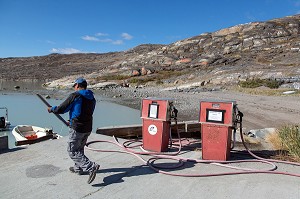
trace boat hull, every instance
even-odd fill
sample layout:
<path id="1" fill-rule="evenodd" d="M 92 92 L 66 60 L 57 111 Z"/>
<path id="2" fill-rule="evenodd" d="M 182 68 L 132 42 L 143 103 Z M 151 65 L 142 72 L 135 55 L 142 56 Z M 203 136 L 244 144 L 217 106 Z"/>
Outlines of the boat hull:
<path id="1" fill-rule="evenodd" d="M 12 133 L 16 140 L 16 141 L 15 145 L 17 146 L 27 144 L 32 144 L 41 141 L 49 139 L 55 139 L 59 136 L 55 133 L 53 133 L 51 129 L 45 128 L 29 125 L 17 125 L 17 126 L 13 128 Z"/>

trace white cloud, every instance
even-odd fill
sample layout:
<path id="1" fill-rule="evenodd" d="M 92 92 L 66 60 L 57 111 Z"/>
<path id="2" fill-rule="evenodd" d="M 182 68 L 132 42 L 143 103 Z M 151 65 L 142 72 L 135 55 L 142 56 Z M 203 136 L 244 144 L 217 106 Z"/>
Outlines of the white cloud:
<path id="1" fill-rule="evenodd" d="M 113 42 L 113 40 L 111 39 L 102 39 L 98 41 L 102 42 Z"/>
<path id="2" fill-rule="evenodd" d="M 118 40 L 114 40 L 109 38 L 105 38 L 101 39 L 97 37 L 104 37 L 110 35 L 106 33 L 96 33 L 95 36 L 90 36 L 88 35 L 80 37 L 84 40 L 89 41 L 93 41 L 105 43 L 110 43 L 115 45 L 119 45 L 124 44 L 124 41 L 122 40 L 130 40 L 134 37 L 127 33 L 122 33 L 121 35 L 122 39 Z"/>
<path id="3" fill-rule="evenodd" d="M 53 44 L 55 44 L 55 42 L 48 40 L 46 40 L 46 43 Z"/>
<path id="4" fill-rule="evenodd" d="M 120 45 L 124 43 L 123 42 L 122 40 L 115 40 L 117 41 L 113 41 L 112 44 L 116 45 Z"/>
<path id="5" fill-rule="evenodd" d="M 99 39 L 95 37 L 86 35 L 87 36 L 80 37 L 84 40 L 91 41 L 99 41 Z"/>
<path id="6" fill-rule="evenodd" d="M 71 48 L 53 48 L 49 51 L 52 53 L 68 54 L 79 53 L 83 53 L 83 52 L 77 49 Z"/>
<path id="7" fill-rule="evenodd" d="M 134 37 L 129 34 L 127 33 L 122 33 L 121 36 L 121 37 L 126 40 L 130 40 Z"/>
<path id="8" fill-rule="evenodd" d="M 99 36 L 101 37 L 102 36 L 108 36 L 110 34 L 104 33 L 97 33 L 94 35 Z"/>

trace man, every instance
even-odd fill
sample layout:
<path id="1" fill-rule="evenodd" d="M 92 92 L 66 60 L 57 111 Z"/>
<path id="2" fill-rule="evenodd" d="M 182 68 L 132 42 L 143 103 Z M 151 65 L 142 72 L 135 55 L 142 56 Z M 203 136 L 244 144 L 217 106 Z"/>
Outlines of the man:
<path id="1" fill-rule="evenodd" d="M 63 114 L 69 111 L 69 128 L 70 126 L 69 135 L 68 146 L 67 150 L 71 159 L 74 161 L 74 166 L 69 168 L 72 173 L 76 173 L 81 176 L 84 172 L 89 172 L 88 185 L 95 179 L 97 171 L 100 166 L 96 163 L 91 161 L 85 156 L 84 151 L 84 147 L 90 134 L 92 130 L 93 114 L 95 108 L 96 102 L 92 91 L 87 89 L 87 81 L 83 78 L 78 78 L 73 86 L 75 91 L 69 95 L 67 99 L 58 106 L 48 107 L 48 113 Z"/>

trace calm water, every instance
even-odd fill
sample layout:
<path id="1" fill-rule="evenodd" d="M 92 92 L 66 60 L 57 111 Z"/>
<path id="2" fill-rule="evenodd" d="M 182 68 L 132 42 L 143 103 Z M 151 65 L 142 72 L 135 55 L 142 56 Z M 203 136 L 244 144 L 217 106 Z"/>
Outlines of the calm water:
<path id="1" fill-rule="evenodd" d="M 8 107 L 8 118 L 11 123 L 11 127 L 10 131 L 6 131 L 0 132 L 0 136 L 8 135 L 9 139 L 9 148 L 14 148 L 14 144 L 15 140 L 11 132 L 12 128 L 17 125 L 26 124 L 38 126 L 42 127 L 53 128 L 54 132 L 56 132 L 65 137 L 68 133 L 68 128 L 54 115 L 47 112 L 46 106 L 37 96 L 33 94 L 19 93 L 14 93 L 4 94 L 0 92 L 0 107 Z M 97 103 L 94 115 L 93 133 L 98 127 L 111 126 L 125 125 L 136 124 L 141 124 L 140 111 L 123 106 L 107 102 L 102 100 L 101 96 L 95 96 L 97 100 Z M 49 104 L 54 105 L 59 105 L 63 100 L 48 99 Z M 5 116 L 5 111 L 0 108 L 0 116 Z M 61 115 L 66 121 L 68 119 L 68 113 Z"/>

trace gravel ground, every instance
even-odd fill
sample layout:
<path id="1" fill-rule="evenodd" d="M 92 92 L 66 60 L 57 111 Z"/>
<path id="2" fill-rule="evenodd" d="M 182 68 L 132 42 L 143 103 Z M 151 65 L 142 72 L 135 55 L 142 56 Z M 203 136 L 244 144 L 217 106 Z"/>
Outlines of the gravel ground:
<path id="1" fill-rule="evenodd" d="M 178 121 L 198 120 L 199 114 L 199 109 L 200 101 L 209 99 L 214 100 L 223 100 L 236 101 L 237 104 L 240 111 L 244 113 L 243 131 L 248 131 L 254 129 L 273 128 L 277 128 L 285 124 L 300 124 L 300 106 L 299 97 L 291 95 L 275 96 L 263 96 L 253 95 L 232 91 L 219 89 L 206 91 L 166 91 L 161 88 L 147 87 L 143 88 L 118 88 L 94 91 L 96 93 L 105 96 L 108 101 L 127 106 L 136 109 L 140 109 L 142 98 L 149 97 L 169 98 L 174 99 L 174 104 L 179 111 L 178 116 Z"/>

